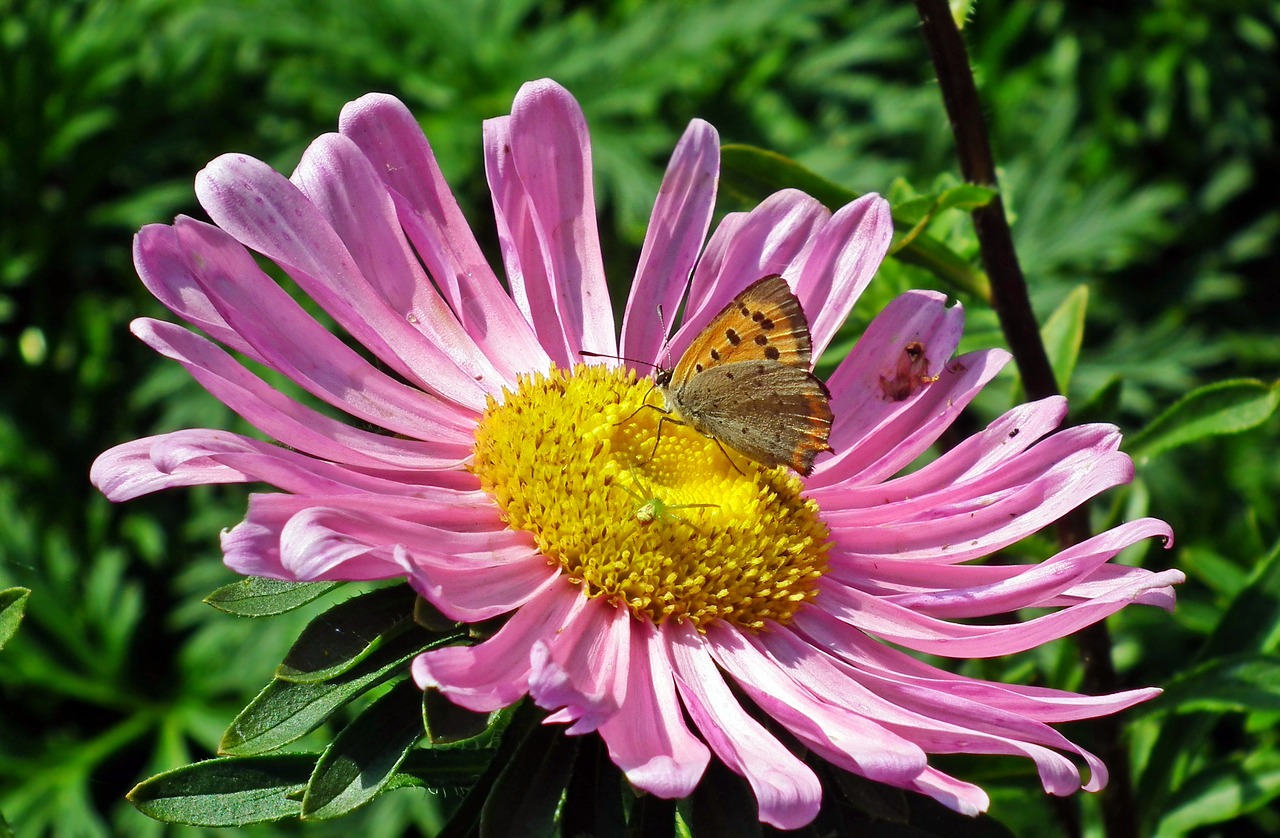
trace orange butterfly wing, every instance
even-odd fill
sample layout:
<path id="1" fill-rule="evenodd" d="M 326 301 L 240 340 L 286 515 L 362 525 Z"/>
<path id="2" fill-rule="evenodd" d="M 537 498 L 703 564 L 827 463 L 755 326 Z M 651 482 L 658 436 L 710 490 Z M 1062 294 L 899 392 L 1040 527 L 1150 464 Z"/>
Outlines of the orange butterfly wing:
<path id="1" fill-rule="evenodd" d="M 672 371 L 671 380 L 676 388 L 683 386 L 693 376 L 715 365 L 751 360 L 767 360 L 808 370 L 811 362 L 812 343 L 807 320 L 798 300 L 783 277 L 774 273 L 752 283 L 723 308 L 693 340 Z"/>

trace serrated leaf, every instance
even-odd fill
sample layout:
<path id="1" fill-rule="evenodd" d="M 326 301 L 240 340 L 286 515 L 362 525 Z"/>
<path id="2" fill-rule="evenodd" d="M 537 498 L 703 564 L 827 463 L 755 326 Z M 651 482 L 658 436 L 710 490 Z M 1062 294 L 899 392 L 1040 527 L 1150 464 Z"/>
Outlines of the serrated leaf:
<path id="1" fill-rule="evenodd" d="M 1280 754 L 1268 751 L 1210 766 L 1192 777 L 1177 790 L 1174 804 L 1161 819 L 1156 835 L 1161 836 L 1182 836 L 1198 827 L 1232 820 L 1273 802 L 1280 794 Z"/>
<path id="2" fill-rule="evenodd" d="M 1080 284 L 1067 296 L 1041 327 L 1041 337 L 1058 385 L 1059 392 L 1068 393 L 1070 383 L 1078 358 L 1083 339 L 1088 299 L 1088 287 Z"/>
<path id="3" fill-rule="evenodd" d="M 334 678 L 356 665 L 390 637 L 413 626 L 414 602 L 418 597 L 410 586 L 401 584 L 356 596 L 336 605 L 312 620 L 306 627 L 290 649 L 274 675 L 278 679 L 300 683 L 313 683 Z"/>
<path id="4" fill-rule="evenodd" d="M 222 587 L 211 593 L 204 601 L 216 609 L 239 616 L 254 617 L 274 616 L 299 608 L 344 583 L 336 582 L 293 582 L 255 577 L 249 577 Z"/>
<path id="5" fill-rule="evenodd" d="M 319 683 L 297 683 L 275 679 L 237 717 L 228 728 L 219 747 L 220 753 L 243 756 L 267 753 L 297 739 L 319 726 L 337 709 L 369 689 L 401 672 L 410 659 L 422 651 L 460 639 L 459 634 L 444 638 L 424 631 L 414 630 L 400 635 L 383 644 L 358 664 L 337 678 Z"/>
<path id="6" fill-rule="evenodd" d="M 25 613 L 25 607 L 31 591 L 22 587 L 14 587 L 0 591 L 0 648 L 3 648 L 16 632 Z"/>
<path id="7" fill-rule="evenodd" d="M 538 725 L 529 731 L 495 782 L 482 809 L 480 820 L 480 833 L 490 838 L 532 838 L 549 835 L 555 827 L 556 815 L 571 774 L 578 745 L 578 737 L 567 736 L 561 725 Z"/>
<path id="8" fill-rule="evenodd" d="M 1129 439 L 1127 450 L 1134 459 L 1150 459 L 1168 451 L 1213 436 L 1239 433 L 1258 426 L 1271 417 L 1280 403 L 1280 384 L 1271 384 L 1251 379 L 1238 379 L 1213 383 L 1194 390 L 1156 418 L 1145 428 Z"/>
<path id="9" fill-rule="evenodd" d="M 342 816 L 370 801 L 384 790 L 413 746 L 424 734 L 421 709 L 423 693 L 411 680 L 404 680 L 374 702 L 338 735 L 321 756 L 309 781 L 302 803 L 302 818 L 318 820 Z"/>
<path id="10" fill-rule="evenodd" d="M 1174 679 L 1166 688 L 1155 709 L 1177 713 L 1184 712 L 1209 711 L 1213 712 L 1280 711 L 1280 661 L 1273 655 L 1245 654 L 1224 658 L 1216 658 Z"/>
<path id="11" fill-rule="evenodd" d="M 795 188 L 804 191 L 829 207 L 837 208 L 857 198 L 858 194 L 820 176 L 783 155 L 746 145 L 727 144 L 721 147 L 721 194 L 735 196 L 747 203 L 757 203 L 780 189 Z M 910 234 L 910 240 L 893 254 L 893 258 L 929 271 L 948 284 L 980 299 L 990 301 L 990 286 L 986 275 L 941 242 L 918 230 L 913 230 L 914 223 L 906 218 L 899 218 L 895 208 L 894 216 L 895 226 L 900 232 Z"/>
<path id="12" fill-rule="evenodd" d="M 268 757 L 218 758 L 186 766 L 154 776 L 137 785 L 126 797 L 143 814 L 160 821 L 206 827 L 234 827 L 279 820 L 297 815 L 302 807 L 296 796 L 302 792 L 315 764 L 315 758 L 310 755 L 282 755 Z"/>

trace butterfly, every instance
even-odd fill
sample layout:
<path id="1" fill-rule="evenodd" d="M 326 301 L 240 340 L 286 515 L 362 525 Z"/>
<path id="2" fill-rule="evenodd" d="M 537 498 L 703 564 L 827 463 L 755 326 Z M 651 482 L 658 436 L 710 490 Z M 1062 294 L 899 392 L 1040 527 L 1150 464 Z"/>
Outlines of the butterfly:
<path id="1" fill-rule="evenodd" d="M 696 336 L 672 369 L 657 367 L 654 379 L 670 410 L 693 429 L 769 467 L 785 465 L 805 476 L 811 475 L 816 454 L 831 450 L 829 439 L 833 417 L 828 389 L 810 370 L 812 346 L 808 323 L 799 301 L 784 279 L 776 274 L 757 280 L 740 293 Z"/>

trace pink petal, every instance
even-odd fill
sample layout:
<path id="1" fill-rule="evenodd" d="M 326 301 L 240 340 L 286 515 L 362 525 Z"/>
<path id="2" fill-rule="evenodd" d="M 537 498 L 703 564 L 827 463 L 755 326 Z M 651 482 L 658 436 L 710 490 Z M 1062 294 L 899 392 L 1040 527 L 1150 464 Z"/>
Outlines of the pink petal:
<path id="1" fill-rule="evenodd" d="M 829 211 L 809 195 L 794 190 L 783 190 L 767 198 L 745 216 L 722 222 L 713 235 L 706 252 L 694 272 L 682 325 L 670 343 L 669 352 L 677 359 L 716 314 L 750 283 L 770 274 L 782 273 L 812 248 L 814 236 L 830 218 Z M 794 287 L 795 277 L 787 277 Z"/>
<path id="2" fill-rule="evenodd" d="M 130 326 L 134 334 L 159 353 L 182 364 L 192 376 L 214 396 L 264 433 L 290 447 L 321 458 L 356 466 L 426 470 L 459 469 L 464 459 L 456 448 L 451 449 L 453 456 L 441 456 L 433 444 L 367 432 L 330 418 L 289 398 L 254 375 L 214 344 L 183 328 L 165 322 L 139 318 Z"/>
<path id="3" fill-rule="evenodd" d="M 519 191 L 522 226 L 512 230 L 529 233 L 518 238 L 518 255 L 526 284 L 545 279 L 549 291 L 530 292 L 531 301 L 549 295 L 560 318 L 570 357 L 576 362 L 580 350 L 616 356 L 612 313 L 599 244 L 592 181 L 590 142 L 586 122 L 578 103 L 563 87 L 548 79 L 526 83 L 516 96 L 502 149 L 492 152 L 502 158 L 499 173 L 490 172 L 492 188 L 495 174 L 501 174 L 501 188 L 494 188 L 495 198 L 499 192 Z"/>
<path id="4" fill-rule="evenodd" d="M 1106 617 L 1131 603 L 1143 590 L 1180 583 L 1186 577 L 1177 570 L 1156 573 L 1112 590 L 1102 597 L 1024 622 L 999 625 L 961 625 L 934 619 L 900 607 L 879 597 L 823 580 L 820 585 L 823 608 L 854 628 L 918 651 L 950 657 L 993 657 L 1021 652 L 1073 633 Z"/>
<path id="5" fill-rule="evenodd" d="M 408 437 L 469 446 L 473 443 L 474 415 L 454 404 L 398 382 L 381 373 L 311 317 L 287 293 L 258 268 L 246 250 L 218 228 L 181 220 L 176 227 L 181 244 L 191 255 L 195 278 L 228 323 L 256 350 L 265 363 L 288 376 L 315 395 L 361 419 Z"/>
<path id="6" fill-rule="evenodd" d="M 499 241 L 513 301 L 533 329 L 551 361 L 561 368 L 568 368 L 580 360 L 579 351 L 567 329 L 568 321 L 560 316 L 556 300 L 556 290 L 535 227 L 527 192 L 520 180 L 511 156 L 511 116 L 489 119 L 484 122 L 484 141 L 486 172 L 493 203 Z"/>
<path id="7" fill-rule="evenodd" d="M 1083 451 L 1064 458 L 1025 484 L 1001 492 L 979 493 L 902 520 L 868 526 L 833 524 L 832 539 L 850 554 L 889 556 L 896 560 L 924 559 L 954 563 L 987 555 L 1045 527 L 1087 499 L 1132 478 L 1132 462 L 1122 452 Z"/>
<path id="8" fill-rule="evenodd" d="M 824 515 L 839 509 L 869 508 L 882 504 L 895 504 L 944 487 L 968 482 L 971 478 L 986 474 L 1007 460 L 1018 455 L 1059 425 L 1066 415 L 1067 403 L 1063 397 L 1051 397 L 1040 401 L 1018 406 L 994 421 L 983 431 L 968 437 L 933 461 L 913 472 L 878 483 L 854 486 L 840 484 L 821 490 L 810 490 L 814 497 L 820 497 Z"/>
<path id="9" fill-rule="evenodd" d="M 959 813 L 970 816 L 976 816 L 986 811 L 991 802 L 985 791 L 978 786 L 960 781 L 929 766 L 912 784 L 912 788 L 940 802 Z"/>
<path id="10" fill-rule="evenodd" d="M 963 358 L 947 365 L 963 331 L 963 312 L 958 305 L 948 310 L 945 297 L 935 292 L 912 291 L 895 298 L 874 320 L 828 381 L 835 418 L 830 439 L 837 456 L 821 460 L 809 484 L 816 487 L 848 481 L 863 485 L 874 479 L 862 473 L 887 454 L 896 454 L 898 445 L 927 429 L 926 441 L 905 446 L 902 455 L 892 457 L 895 463 L 914 451 L 906 462 L 928 447 L 959 410 L 947 400 L 968 402 L 988 379 L 980 370 L 994 371 L 996 356 L 974 354 L 968 363 Z M 890 393 L 907 348 L 912 342 L 924 345 L 925 376 L 941 376 L 938 381 L 922 384 L 899 402 Z M 892 475 L 877 467 L 878 480 Z"/>
<path id="11" fill-rule="evenodd" d="M 717 623 L 707 631 L 708 645 L 717 662 L 757 705 L 823 758 L 839 766 L 871 779 L 900 786 L 908 783 L 924 769 L 927 757 L 919 747 L 886 729 L 874 721 L 816 698 L 796 679 L 763 656 L 734 629 Z"/>
<path id="12" fill-rule="evenodd" d="M 958 357 L 938 372 L 938 380 L 923 387 L 915 395 L 884 410 L 866 403 L 859 408 L 866 415 L 853 419 L 860 424 L 861 437 L 832 443 L 837 454 L 819 460 L 814 474 L 808 482 L 813 489 L 841 484 L 856 486 L 870 485 L 891 477 L 913 462 L 940 437 L 984 386 L 1000 371 L 1011 356 L 1002 350 L 988 350 Z M 838 407 L 833 404 L 837 425 L 840 425 Z"/>
<path id="13" fill-rule="evenodd" d="M 893 223 L 888 203 L 878 195 L 872 193 L 861 197 L 837 211 L 817 234 L 812 249 L 805 254 L 803 260 L 782 273 L 785 277 L 796 277 L 794 287 L 809 321 L 814 358 L 818 358 L 844 322 L 855 302 L 874 276 L 889 247 L 893 231 Z"/>
<path id="14" fill-rule="evenodd" d="M 169 488 L 198 485 L 250 482 L 253 477 L 228 465 L 208 459 L 192 460 L 163 470 L 158 468 L 152 457 L 152 451 L 155 446 L 175 437 L 185 440 L 193 438 L 202 439 L 223 437 L 227 432 L 207 430 L 185 430 L 166 434 L 141 438 L 118 445 L 100 454 L 91 466 L 90 480 L 111 502 L 122 502 L 147 494 Z"/>
<path id="15" fill-rule="evenodd" d="M 261 162 L 243 155 L 224 155 L 209 163 L 196 178 L 196 191 L 202 205 L 219 227 L 241 242 L 275 261 L 353 337 L 399 374 L 414 383 L 475 412 L 484 408 L 483 390 L 417 332 L 407 318 L 409 312 L 394 313 L 359 271 L 346 247 L 315 206 L 291 182 Z M 428 377 L 418 376 L 418 371 L 433 373 Z M 231 322 L 227 310 L 219 310 Z"/>
<path id="16" fill-rule="evenodd" d="M 668 624 L 663 630 L 667 653 L 683 703 L 704 739 L 725 765 L 748 780 L 758 802 L 760 820 L 780 829 L 796 829 L 813 821 L 821 804 L 822 788 L 815 774 L 744 710 L 719 673 L 700 635 L 687 624 Z"/>
<path id="17" fill-rule="evenodd" d="M 676 146 L 653 208 L 624 317 L 620 355 L 624 358 L 646 360 L 658 358 L 667 336 L 663 328 L 670 328 L 710 225 L 719 175 L 719 139 L 714 127 L 700 120 L 693 120 Z"/>
<path id="18" fill-rule="evenodd" d="M 549 639 L 565 627 L 585 601 L 579 590 L 565 583 L 549 585 L 526 605 L 515 612 L 510 620 L 492 637 L 476 646 L 450 646 L 423 653 L 414 660 L 412 670 L 416 682 L 421 688 L 437 687 L 456 704 L 478 712 L 490 712 L 510 705 L 527 693 L 532 666 L 532 651 L 535 643 Z"/>
<path id="19" fill-rule="evenodd" d="M 549 360 L 528 325 L 520 315 L 490 267 L 440 171 L 431 148 L 413 116 L 399 100 L 384 94 L 369 94 L 345 106 L 340 117 L 340 132 L 355 141 L 390 190 L 400 219 L 425 266 L 463 327 L 507 381 L 513 381 L 518 372 L 545 370 Z"/>
<path id="20" fill-rule="evenodd" d="M 1010 578 L 988 583 L 965 586 L 961 584 L 945 585 L 940 578 L 932 583 L 938 589 L 887 597 L 889 601 L 931 616 L 950 619 L 988 616 L 992 614 L 1008 613 L 1022 608 L 1047 607 L 1060 594 L 1073 588 L 1122 550 L 1142 539 L 1159 536 L 1168 541 L 1172 539 L 1172 530 L 1165 522 L 1148 518 L 1122 525 L 1064 550 L 1050 559 L 1031 565 L 1014 566 L 1021 572 Z M 1131 569 L 1138 572 L 1124 574 L 1111 580 L 1111 585 L 1104 588 L 1098 579 L 1089 599 L 1105 596 L 1106 591 L 1120 587 L 1132 587 L 1140 578 L 1150 576 L 1150 571 Z M 933 573 L 945 569 L 934 566 Z"/>
<path id="21" fill-rule="evenodd" d="M 444 564 L 474 557 L 483 566 L 523 560 L 535 555 L 529 534 L 506 529 L 491 531 L 456 531 L 436 526 L 401 520 L 396 517 L 316 505 L 301 511 L 291 517 L 280 533 L 281 566 L 294 578 L 303 580 L 389 578 L 413 574 L 419 567 L 413 560 L 418 556 L 431 557 Z"/>
<path id="22" fill-rule="evenodd" d="M 849 665 L 828 656 L 784 627 L 750 638 L 750 642 L 822 700 L 872 719 L 931 753 L 980 753 L 1025 756 L 1035 761 L 1046 790 L 1063 796 L 1081 788 L 1080 773 L 1070 760 L 1053 751 L 1048 746 L 1074 751 L 1087 761 L 1094 773 L 1105 772 L 1099 761 L 1042 723 L 1018 719 L 975 702 L 947 699 L 932 694 L 921 700 L 898 685 L 867 677 Z"/>
<path id="23" fill-rule="evenodd" d="M 704 744 L 688 730 L 676 695 L 671 671 L 667 663 L 658 631 L 647 621 L 630 621 L 632 641 L 625 701 L 617 713 L 599 728 L 613 762 L 625 772 L 630 782 L 638 788 L 664 798 L 679 798 L 691 794 L 709 762 L 710 753 Z"/>
<path id="24" fill-rule="evenodd" d="M 319 137 L 308 149 L 291 179 L 334 229 L 354 264 L 334 276 L 354 295 L 353 308 L 384 338 L 395 336 L 393 346 L 415 380 L 424 380 L 440 392 L 457 394 L 456 400 L 467 403 L 470 397 L 498 393 L 506 382 L 473 342 L 436 291 L 408 243 L 399 224 L 391 195 L 361 151 L 349 138 L 334 134 Z"/>
<path id="25" fill-rule="evenodd" d="M 213 430 L 186 430 L 133 441 L 110 450 L 99 457 L 91 471 L 91 478 L 112 500 L 124 500 L 164 488 L 210 483 L 267 482 L 285 491 L 300 494 L 344 495 L 366 492 L 393 495 L 420 495 L 428 490 L 426 482 L 413 484 L 365 473 L 320 460 L 274 445 L 229 432 Z M 448 480 L 452 481 L 452 472 L 437 472 Z M 432 473 L 415 474 L 420 480 L 429 477 Z"/>
<path id="26" fill-rule="evenodd" d="M 540 707 L 557 711 L 547 718 L 547 723 L 569 723 L 568 734 L 581 734 L 593 731 L 615 714 L 625 701 L 631 641 L 631 616 L 628 609 L 611 604 L 601 597 L 590 598 L 564 630 L 548 641 L 535 643 L 533 650 L 533 668 L 529 686 L 530 695 Z"/>
<path id="27" fill-rule="evenodd" d="M 802 609 L 791 626 L 817 647 L 855 666 L 858 670 L 888 682 L 912 686 L 973 701 L 1021 717 L 1047 723 L 1075 721 L 1119 712 L 1158 695 L 1160 690 L 1142 689 L 1102 696 L 1086 696 L 1058 690 L 985 681 L 955 674 L 930 665 L 867 636 L 824 610 L 817 607 Z"/>
<path id="28" fill-rule="evenodd" d="M 261 363 L 266 362 L 223 318 L 197 281 L 189 261 L 189 255 L 179 240 L 174 226 L 153 224 L 142 228 L 134 238 L 133 255 L 136 269 L 144 285 L 164 305 L 223 344 Z M 185 216 L 179 216 L 176 223 L 198 225 L 202 223 Z"/>

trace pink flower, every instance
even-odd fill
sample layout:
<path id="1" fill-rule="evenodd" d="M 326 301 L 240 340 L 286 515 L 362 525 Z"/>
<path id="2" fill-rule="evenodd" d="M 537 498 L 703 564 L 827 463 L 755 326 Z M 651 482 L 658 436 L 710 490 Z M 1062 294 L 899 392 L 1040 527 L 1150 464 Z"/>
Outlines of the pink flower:
<path id="1" fill-rule="evenodd" d="M 884 309 L 830 379 L 833 448 L 804 480 L 784 468 L 764 470 L 641 404 L 655 404 L 649 369 L 581 355 L 583 351 L 658 363 L 677 357 L 709 319 L 750 282 L 773 272 L 787 277 L 809 318 L 815 356 L 827 346 L 884 257 L 892 231 L 887 203 L 871 194 L 831 213 L 807 194 L 783 190 L 749 213 L 728 214 L 707 241 L 718 177 L 718 135 L 708 123 L 693 121 L 675 151 L 656 203 L 617 341 L 595 221 L 588 129 L 576 101 L 553 81 L 522 87 L 510 114 L 484 124 L 486 165 L 510 296 L 485 260 L 412 116 L 397 99 L 370 94 L 344 108 L 338 133 L 316 139 L 290 180 L 245 155 L 223 155 L 197 176 L 197 194 L 217 227 L 186 217 L 139 232 L 134 255 L 141 279 L 166 306 L 224 346 L 280 374 L 356 422 L 339 421 L 274 389 L 215 343 L 174 324 L 139 318 L 132 330 L 279 445 L 219 430 L 188 430 L 127 442 L 94 463 L 93 482 L 115 502 L 173 486 L 264 481 L 281 491 L 252 495 L 245 521 L 223 535 L 226 564 L 244 574 L 295 580 L 406 579 L 446 615 L 462 622 L 511 617 L 485 642 L 430 651 L 415 659 L 414 678 L 474 710 L 495 710 L 528 695 L 574 734 L 598 731 L 634 786 L 665 798 L 689 795 L 713 754 L 751 783 L 763 822 L 790 829 L 814 819 L 822 794 L 815 774 L 741 705 L 743 694 L 814 754 L 852 773 L 929 795 L 966 814 L 986 809 L 986 793 L 931 766 L 930 753 L 1022 754 L 1034 760 L 1047 792 L 1066 795 L 1082 787 L 1076 758 L 1089 768 L 1088 791 L 1106 784 L 1105 766 L 1048 725 L 1113 713 L 1156 695 L 1150 688 L 1097 697 L 975 680 L 934 668 L 898 649 L 964 659 L 1022 652 L 1091 624 L 1135 601 L 1171 608 L 1179 571 L 1157 573 L 1107 563 L 1118 551 L 1147 537 L 1172 538 L 1168 525 L 1152 518 L 1128 522 L 1037 564 L 970 564 L 1010 546 L 1133 473 L 1116 428 L 1095 424 L 1052 433 L 1067 412 L 1060 397 L 1019 406 L 925 466 L 904 474 L 1009 358 L 997 349 L 955 357 L 963 312 L 935 292 L 907 292 Z M 329 332 L 256 265 L 251 250 L 270 258 L 365 351 Z M 1011 613 L 1027 607 L 1048 612 L 1020 623 Z M 683 321 L 669 339 L 670 317 L 685 299 Z"/>

